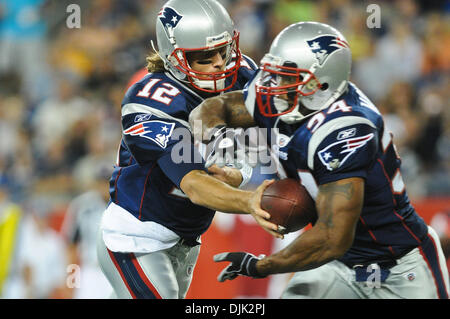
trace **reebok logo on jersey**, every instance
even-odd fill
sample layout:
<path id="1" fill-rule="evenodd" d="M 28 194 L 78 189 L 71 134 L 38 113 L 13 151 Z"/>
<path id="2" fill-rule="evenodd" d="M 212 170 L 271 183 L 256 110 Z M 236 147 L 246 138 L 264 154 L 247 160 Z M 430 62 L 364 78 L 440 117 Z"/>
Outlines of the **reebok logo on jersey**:
<path id="1" fill-rule="evenodd" d="M 356 134 L 356 128 L 352 128 L 350 129 L 349 129 L 339 132 L 337 136 L 337 140 L 340 140 L 352 137 Z"/>
<path id="2" fill-rule="evenodd" d="M 149 120 L 152 115 L 153 114 L 139 114 L 135 116 L 134 122 L 140 122 L 144 121 Z"/>
<path id="3" fill-rule="evenodd" d="M 347 159 L 358 149 L 362 147 L 368 143 L 375 135 L 372 133 L 361 137 L 349 138 L 333 143 L 318 152 L 318 156 L 321 162 L 325 165 L 327 169 L 331 171 L 335 170 L 344 164 Z"/>
<path id="4" fill-rule="evenodd" d="M 124 134 L 134 136 L 140 136 L 151 140 L 161 147 L 166 149 L 167 144 L 175 126 L 175 123 L 171 123 L 162 121 L 158 121 L 149 121 L 143 122 L 136 124 L 125 130 L 124 129 Z"/>

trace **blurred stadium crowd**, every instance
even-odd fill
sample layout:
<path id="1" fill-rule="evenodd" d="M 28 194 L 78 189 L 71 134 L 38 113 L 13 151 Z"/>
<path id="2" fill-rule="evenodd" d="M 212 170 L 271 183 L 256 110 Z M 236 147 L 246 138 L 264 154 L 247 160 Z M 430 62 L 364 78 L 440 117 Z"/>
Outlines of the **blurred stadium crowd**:
<path id="1" fill-rule="evenodd" d="M 95 255 L 95 227 L 108 200 L 108 181 L 116 156 L 116 151 L 121 137 L 120 104 L 131 77 L 145 66 L 145 57 L 151 51 L 150 40 L 155 40 L 155 19 L 164 1 L 116 0 L 52 0 L 0 0 L 0 298 L 106 298 L 107 284 L 97 281 L 85 289 L 67 289 L 71 282 L 77 284 L 76 271 L 67 270 L 68 264 L 81 265 L 83 278 L 99 278 Z M 240 32 L 240 49 L 258 63 L 277 33 L 291 22 L 314 20 L 329 23 L 343 32 L 350 44 L 354 60 L 352 78 L 383 112 L 403 161 L 403 174 L 411 199 L 440 196 L 448 198 L 450 194 L 450 111 L 448 103 L 450 95 L 450 46 L 449 1 L 413 0 L 379 1 L 325 0 L 222 0 Z M 77 3 L 81 9 L 81 28 L 68 29 L 66 21 L 70 14 L 66 10 L 70 3 Z M 381 24 L 379 28 L 368 28 L 366 22 L 371 13 L 366 10 L 370 3 L 376 3 L 380 9 Z M 449 224 L 447 215 L 443 222 Z"/>

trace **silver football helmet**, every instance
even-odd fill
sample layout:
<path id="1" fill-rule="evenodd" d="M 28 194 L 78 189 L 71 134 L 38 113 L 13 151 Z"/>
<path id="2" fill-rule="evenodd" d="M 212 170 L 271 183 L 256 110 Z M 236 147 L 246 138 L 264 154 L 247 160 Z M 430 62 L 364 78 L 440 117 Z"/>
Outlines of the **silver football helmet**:
<path id="1" fill-rule="evenodd" d="M 351 70 L 351 53 L 348 43 L 340 32 L 328 25 L 315 22 L 300 22 L 289 26 L 280 32 L 273 42 L 268 53 L 261 59 L 261 75 L 255 86 L 258 106 L 262 114 L 269 117 L 280 116 L 280 120 L 290 124 L 301 120 L 306 116 L 312 115 L 329 106 L 346 90 Z"/>
<path id="2" fill-rule="evenodd" d="M 179 0 L 170 0 L 161 9 L 156 20 L 156 33 L 158 49 L 158 53 L 163 60 L 166 68 L 180 81 L 188 82 L 198 90 L 214 93 L 225 91 L 233 86 L 237 78 L 237 72 L 240 66 L 241 56 L 238 43 L 239 34 L 234 28 L 234 24 L 226 10 L 220 3 L 214 0 L 197 0 L 193 1 Z M 225 57 L 226 67 L 224 71 L 208 73 L 193 70 L 189 64 L 187 56 L 192 52 L 215 50 L 222 47 L 226 47 L 226 53 Z M 231 82 L 225 87 L 226 78 L 231 78 Z"/>

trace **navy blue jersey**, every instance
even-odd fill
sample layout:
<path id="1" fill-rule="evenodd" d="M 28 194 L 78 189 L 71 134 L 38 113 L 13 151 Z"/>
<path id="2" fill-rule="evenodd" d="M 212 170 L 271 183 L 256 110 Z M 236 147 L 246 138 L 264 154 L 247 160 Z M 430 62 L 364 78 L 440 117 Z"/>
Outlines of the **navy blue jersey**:
<path id="1" fill-rule="evenodd" d="M 110 200 L 128 211 L 141 221 L 153 221 L 166 227 L 185 239 L 193 240 L 206 231 L 215 215 L 213 210 L 193 204 L 180 189 L 180 183 L 183 177 L 192 170 L 205 170 L 204 161 L 198 150 L 194 145 L 188 121 L 189 114 L 203 99 L 200 95 L 177 80 L 169 72 L 163 73 L 149 73 L 138 82 L 129 88 L 122 102 L 122 123 L 123 135 L 120 145 L 117 162 L 110 181 Z M 253 73 L 257 66 L 245 56 L 238 74 L 238 79 L 231 90 L 241 90 Z"/>
<path id="2" fill-rule="evenodd" d="M 390 132 L 385 128 L 382 116 L 378 110 L 354 84 L 350 83 L 346 92 L 332 105 L 294 125 L 289 125 L 276 118 L 271 118 L 261 115 L 255 102 L 254 79 L 244 90 L 245 104 L 259 126 L 277 129 L 277 141 L 269 141 L 270 145 L 276 145 L 275 150 L 287 176 L 301 181 L 315 199 L 319 185 L 351 177 L 362 177 L 365 181 L 364 203 L 358 223 L 353 244 L 340 260 L 348 265 L 365 264 L 390 260 L 397 258 L 420 244 L 427 236 L 427 226 L 411 205 L 400 172 L 401 161 L 395 149 Z"/>

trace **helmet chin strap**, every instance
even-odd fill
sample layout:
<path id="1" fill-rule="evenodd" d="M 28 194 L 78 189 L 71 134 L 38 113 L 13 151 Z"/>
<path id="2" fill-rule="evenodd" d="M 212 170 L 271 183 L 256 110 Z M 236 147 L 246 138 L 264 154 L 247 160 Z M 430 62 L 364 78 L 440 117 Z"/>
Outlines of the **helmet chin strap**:
<path id="1" fill-rule="evenodd" d="M 215 81 L 211 80 L 201 80 L 196 78 L 192 78 L 195 85 L 201 88 L 205 89 L 216 90 L 220 90 L 224 89 L 225 85 L 225 79 L 219 79 Z"/>
<path id="2" fill-rule="evenodd" d="M 156 48 L 153 40 L 150 40 L 151 46 L 155 53 L 162 59 L 163 59 L 159 52 Z"/>
<path id="3" fill-rule="evenodd" d="M 318 111 L 313 112 L 307 115 L 304 115 L 299 112 L 299 106 L 298 103 L 294 110 L 288 113 L 284 114 L 279 117 L 281 121 L 285 122 L 287 124 L 293 124 L 302 120 L 318 112 Z"/>
<path id="4" fill-rule="evenodd" d="M 299 106 L 301 102 L 301 98 L 297 99 L 299 100 L 296 107 L 293 110 L 293 111 L 286 114 L 280 116 L 280 120 L 288 124 L 292 124 L 298 122 L 315 114 L 328 107 L 338 99 L 342 94 L 347 86 L 348 81 L 342 81 L 338 88 L 330 97 L 319 109 L 310 111 L 314 111 L 304 116 L 299 110 Z M 288 106 L 288 102 L 283 100 L 286 105 L 284 109 L 286 110 Z M 277 103 L 275 100 L 274 102 L 277 108 Z M 309 111 L 310 109 L 305 106 Z M 276 100 L 281 100 L 280 98 Z"/>
<path id="5" fill-rule="evenodd" d="M 298 102 L 295 108 L 290 112 L 279 116 L 279 120 L 280 120 L 288 124 L 292 124 L 299 121 L 308 116 L 309 116 L 309 114 L 306 116 L 300 113 L 299 108 L 299 102 Z M 287 100 L 276 97 L 273 97 L 273 101 L 274 105 L 278 112 L 282 113 L 282 112 L 286 111 L 289 107 L 289 103 Z"/>

